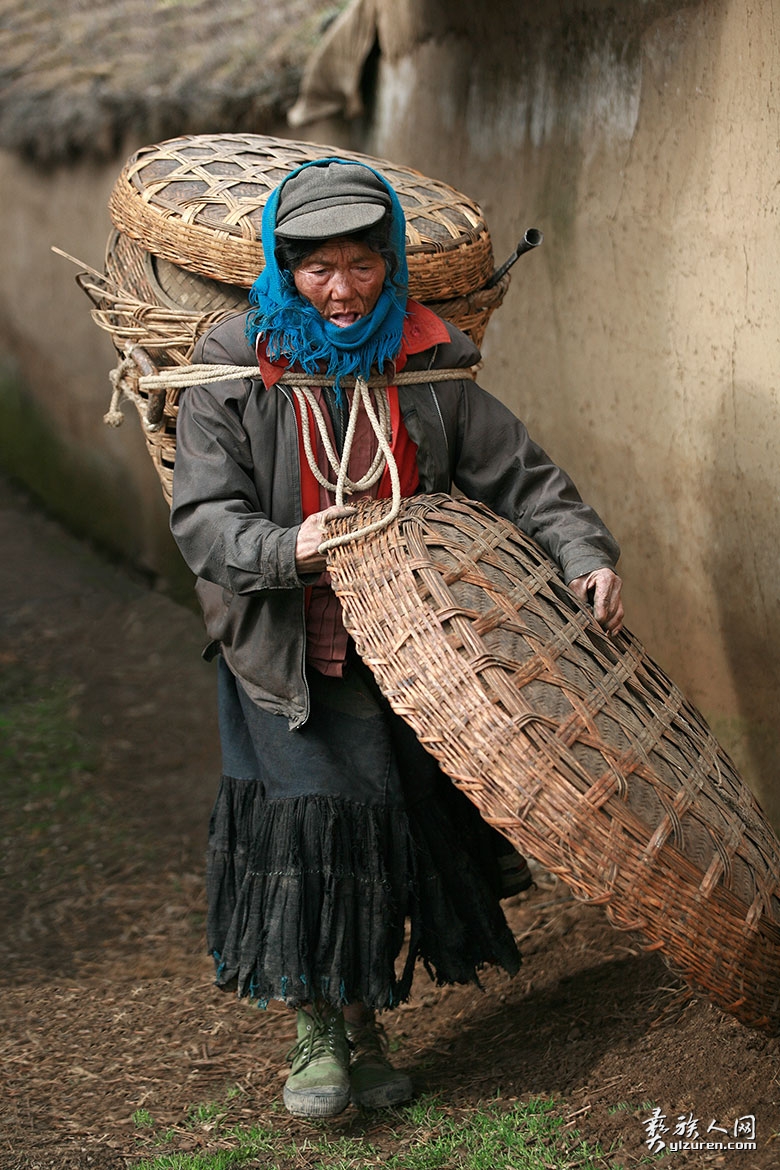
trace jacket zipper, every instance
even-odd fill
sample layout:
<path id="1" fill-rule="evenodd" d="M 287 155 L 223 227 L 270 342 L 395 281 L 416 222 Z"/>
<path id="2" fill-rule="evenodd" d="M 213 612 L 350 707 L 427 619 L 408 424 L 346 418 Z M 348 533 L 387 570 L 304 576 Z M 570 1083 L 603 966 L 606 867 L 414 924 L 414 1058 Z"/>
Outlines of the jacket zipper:
<path id="1" fill-rule="evenodd" d="M 435 388 L 434 383 L 428 383 L 429 390 L 433 400 L 442 430 L 447 458 L 448 476 L 449 474 L 449 445 L 448 438 L 438 397 Z M 431 370 L 436 359 L 439 348 L 437 344 L 434 349 L 426 369 Z"/>

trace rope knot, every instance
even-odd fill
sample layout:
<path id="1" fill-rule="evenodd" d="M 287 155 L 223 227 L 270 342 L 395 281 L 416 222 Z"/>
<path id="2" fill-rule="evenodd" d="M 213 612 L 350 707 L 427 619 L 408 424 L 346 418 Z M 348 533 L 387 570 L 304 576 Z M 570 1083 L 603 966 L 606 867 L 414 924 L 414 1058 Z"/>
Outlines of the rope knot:
<path id="1" fill-rule="evenodd" d="M 135 362 L 129 357 L 125 357 L 120 362 L 117 367 L 109 372 L 109 378 L 112 388 L 112 393 L 108 411 L 103 415 L 104 424 L 117 428 L 124 423 L 124 416 L 120 408 L 122 401 L 129 399 L 135 401 L 137 397 L 138 375 L 138 368 Z"/>

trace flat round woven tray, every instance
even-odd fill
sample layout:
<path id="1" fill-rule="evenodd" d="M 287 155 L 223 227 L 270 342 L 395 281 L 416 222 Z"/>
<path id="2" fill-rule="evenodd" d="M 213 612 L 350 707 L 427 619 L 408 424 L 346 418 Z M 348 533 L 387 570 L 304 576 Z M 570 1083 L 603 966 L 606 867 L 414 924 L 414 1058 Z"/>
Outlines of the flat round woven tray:
<path id="1" fill-rule="evenodd" d="M 330 550 L 327 562 L 349 631 L 391 705 L 485 817 L 523 851 L 566 882 L 579 899 L 602 904 L 613 926 L 641 934 L 688 982 L 745 1023 L 775 1033 L 780 1029 L 780 842 L 704 720 L 629 632 L 610 640 L 559 577 L 558 569 L 530 539 L 482 505 L 442 495 L 406 499 L 399 517 L 389 527 Z M 329 538 L 382 514 L 387 502 L 372 502 L 355 516 L 329 525 Z"/>
<path id="2" fill-rule="evenodd" d="M 334 154 L 373 166 L 393 185 L 406 214 L 410 296 L 428 302 L 460 297 L 482 287 L 493 273 L 493 252 L 489 233 L 479 206 L 451 187 L 407 168 L 361 154 L 321 145 L 247 134 L 187 136 L 144 147 L 133 155 L 121 172 L 110 195 L 109 208 L 115 226 L 156 255 L 199 274 L 232 285 L 250 287 L 265 264 L 260 239 L 263 208 L 270 193 L 297 165 Z"/>

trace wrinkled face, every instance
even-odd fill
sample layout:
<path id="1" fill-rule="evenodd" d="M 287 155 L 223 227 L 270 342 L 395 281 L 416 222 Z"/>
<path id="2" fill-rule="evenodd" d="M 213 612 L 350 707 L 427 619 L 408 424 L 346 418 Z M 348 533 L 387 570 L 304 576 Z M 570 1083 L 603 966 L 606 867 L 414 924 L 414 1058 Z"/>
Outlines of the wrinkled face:
<path id="1" fill-rule="evenodd" d="M 371 312 L 379 299 L 385 277 L 386 268 L 384 260 L 364 242 L 343 237 L 328 240 L 309 255 L 293 273 L 294 284 L 299 294 L 313 305 L 324 319 L 339 327 L 347 327 Z"/>

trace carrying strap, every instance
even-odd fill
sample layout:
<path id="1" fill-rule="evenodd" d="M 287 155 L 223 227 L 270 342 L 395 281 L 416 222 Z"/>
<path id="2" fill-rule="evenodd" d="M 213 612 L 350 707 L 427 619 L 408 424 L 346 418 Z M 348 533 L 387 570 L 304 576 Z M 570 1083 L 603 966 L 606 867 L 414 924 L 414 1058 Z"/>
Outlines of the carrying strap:
<path id="1" fill-rule="evenodd" d="M 286 371 L 276 384 L 292 388 L 300 409 L 303 425 L 304 447 L 309 468 L 317 481 L 328 490 L 335 492 L 336 505 L 343 506 L 345 494 L 366 490 L 376 484 L 387 467 L 391 482 L 391 508 L 384 516 L 368 525 L 322 542 L 320 552 L 342 545 L 390 525 L 399 514 L 401 503 L 400 475 L 391 448 L 392 438 L 387 386 L 413 385 L 475 378 L 475 368 L 460 368 L 401 372 L 356 379 L 342 453 L 339 458 L 331 444 L 323 414 L 310 388 L 335 386 L 335 377 Z M 125 420 L 120 408 L 124 400 L 134 401 L 146 430 L 152 432 L 162 427 L 167 392 L 192 386 L 247 379 L 260 379 L 259 366 L 200 364 L 170 368 L 157 373 L 145 351 L 135 346 L 129 348 L 121 362 L 109 375 L 112 385 L 111 402 L 103 422 L 116 428 Z M 348 477 L 348 467 L 360 407 L 365 410 L 378 443 L 377 453 L 368 472 L 356 482 Z M 310 412 L 314 421 L 336 481 L 332 483 L 319 471 L 305 419 Z M 376 390 L 376 409 L 369 393 Z"/>

